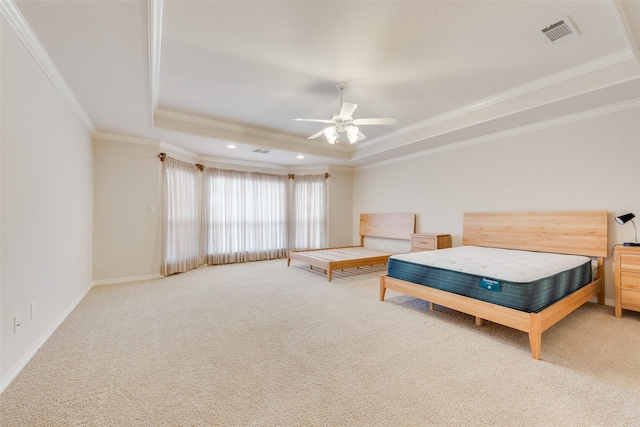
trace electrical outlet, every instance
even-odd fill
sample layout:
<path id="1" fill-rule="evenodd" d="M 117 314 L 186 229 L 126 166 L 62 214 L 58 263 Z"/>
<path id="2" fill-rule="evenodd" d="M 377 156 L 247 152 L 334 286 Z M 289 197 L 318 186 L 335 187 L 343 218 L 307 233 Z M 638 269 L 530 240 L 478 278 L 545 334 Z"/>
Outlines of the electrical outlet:
<path id="1" fill-rule="evenodd" d="M 14 334 L 17 334 L 19 331 L 20 325 L 21 327 L 20 315 L 15 315 L 14 318 Z"/>

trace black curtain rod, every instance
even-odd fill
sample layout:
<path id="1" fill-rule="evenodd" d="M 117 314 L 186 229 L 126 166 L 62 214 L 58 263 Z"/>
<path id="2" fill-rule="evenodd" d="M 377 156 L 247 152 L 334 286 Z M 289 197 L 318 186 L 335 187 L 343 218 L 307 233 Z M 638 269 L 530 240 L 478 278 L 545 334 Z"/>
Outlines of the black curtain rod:
<path id="1" fill-rule="evenodd" d="M 168 157 L 166 153 L 159 153 L 158 157 L 160 158 L 160 161 L 164 161 Z M 203 171 L 205 166 L 201 164 L 195 164 L 195 165 L 201 172 Z M 295 174 L 288 174 L 288 178 L 291 179 L 295 179 Z M 329 173 L 325 173 L 325 179 L 329 179 L 330 175 Z M 187 164 L 192 165 L 194 165 L 186 162 L 181 162 Z M 173 159 L 176 160 L 178 159 Z"/>

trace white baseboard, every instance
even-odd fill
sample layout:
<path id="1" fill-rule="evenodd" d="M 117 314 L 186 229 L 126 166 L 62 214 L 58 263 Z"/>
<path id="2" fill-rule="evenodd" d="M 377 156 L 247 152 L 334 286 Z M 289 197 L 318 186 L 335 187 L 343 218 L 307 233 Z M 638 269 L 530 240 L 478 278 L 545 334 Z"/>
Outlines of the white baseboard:
<path id="1" fill-rule="evenodd" d="M 94 286 L 122 283 L 146 280 L 162 278 L 163 276 L 159 275 L 153 275 L 137 276 L 122 278 L 94 281 L 87 286 L 85 288 L 62 313 L 55 322 L 52 323 L 42 336 L 38 339 L 27 353 L 8 373 L 5 377 L 0 379 L 0 395 L 5 390 L 18 375 L 41 347 L 51 336 L 67 317 Z"/>
<path id="2" fill-rule="evenodd" d="M 36 341 L 32 347 L 18 363 L 10 370 L 5 378 L 0 379 L 0 393 L 1 395 L 4 391 L 18 375 L 41 347 L 50 337 L 93 287 L 91 282 L 72 302 L 50 326 L 40 338 Z"/>
<path id="3" fill-rule="evenodd" d="M 94 286 L 110 285 L 111 284 L 123 283 L 139 281 L 157 279 L 164 277 L 158 274 L 156 275 L 148 275 L 134 276 L 121 278 L 100 280 L 94 281 L 92 282 Z"/>
<path id="4" fill-rule="evenodd" d="M 604 305 L 607 306 L 615 307 L 615 300 L 609 299 L 605 299 L 604 301 Z M 594 303 L 598 303 L 598 301 L 597 297 L 594 297 L 590 299 L 589 302 Z"/>

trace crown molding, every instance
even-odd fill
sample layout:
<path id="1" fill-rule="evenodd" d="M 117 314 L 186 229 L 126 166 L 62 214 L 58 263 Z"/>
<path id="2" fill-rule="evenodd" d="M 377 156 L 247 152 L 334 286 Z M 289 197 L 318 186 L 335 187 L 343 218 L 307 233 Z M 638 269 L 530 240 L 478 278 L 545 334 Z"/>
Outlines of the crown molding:
<path id="1" fill-rule="evenodd" d="M 356 167 L 352 166 L 331 165 L 328 166 L 330 172 L 332 170 L 337 170 L 339 171 L 352 173 L 353 172 L 356 170 Z"/>
<path id="2" fill-rule="evenodd" d="M 165 150 L 172 151 L 176 153 L 184 155 L 196 161 L 201 161 L 204 159 L 203 156 L 188 150 L 163 141 L 161 141 L 159 145 L 159 150 Z"/>
<path id="3" fill-rule="evenodd" d="M 336 166 L 323 165 L 301 166 L 289 166 L 245 161 L 219 157 L 207 157 L 177 146 L 167 142 L 125 135 L 101 132 L 98 132 L 92 137 L 96 140 L 100 140 L 106 142 L 122 142 L 157 147 L 159 151 L 165 150 L 186 156 L 195 162 L 212 162 L 243 166 L 256 167 L 266 169 L 273 169 L 291 171 L 315 170 L 332 168 L 336 170 Z M 345 167 L 344 170 L 353 171 L 352 167 Z"/>
<path id="4" fill-rule="evenodd" d="M 221 164 L 232 165 L 265 169 L 277 170 L 282 172 L 293 173 L 300 171 L 314 171 L 321 170 L 325 171 L 332 170 L 338 170 L 350 172 L 354 171 L 354 167 L 327 165 L 290 166 L 268 163 L 254 162 L 232 159 L 221 157 L 201 156 L 197 154 L 173 145 L 165 142 L 160 143 L 160 149 L 164 150 L 173 151 L 190 157 L 193 161 L 217 163 Z"/>
<path id="5" fill-rule="evenodd" d="M 97 139 L 107 141 L 124 142 L 138 144 L 160 147 L 161 145 L 161 141 L 144 138 L 137 137 L 125 135 L 101 132 L 96 132 L 93 136 L 94 139 Z"/>
<path id="6" fill-rule="evenodd" d="M 88 115 L 67 84 L 57 68 L 31 28 L 15 4 L 14 0 L 0 0 L 0 15 L 4 16 L 11 27 L 31 54 L 34 59 L 80 120 L 91 135 L 96 134 L 96 128 Z"/>
<path id="7" fill-rule="evenodd" d="M 378 138 L 359 144 L 359 149 L 393 139 L 410 133 L 427 129 L 443 122 L 463 116 L 484 108 L 502 103 L 561 83 L 566 82 L 584 75 L 632 59 L 633 55 L 630 49 L 624 49 L 570 69 L 566 70 L 520 86 L 474 103 L 444 113 L 406 127 L 402 128 Z M 561 100 L 562 98 L 556 98 L 543 103 L 529 106 L 528 109 L 537 107 Z M 603 88 L 603 86 L 589 88 L 588 92 Z M 622 81 L 610 82 L 609 86 L 622 83 Z M 570 94 L 576 96 L 586 92 Z M 510 110 L 509 115 L 515 112 Z"/>
<path id="8" fill-rule="evenodd" d="M 548 128 L 601 116 L 635 108 L 640 108 L 640 99 L 634 99 L 629 101 L 625 101 L 577 113 L 567 115 L 548 120 L 527 125 L 469 139 L 446 145 L 403 156 L 395 157 L 390 159 L 361 166 L 355 167 L 355 171 L 370 169 L 439 153 L 458 149 L 478 144 L 532 132 Z"/>
<path id="9" fill-rule="evenodd" d="M 282 141 L 291 142 L 316 147 L 318 145 L 310 143 L 307 139 L 291 135 L 246 126 L 188 114 L 159 108 L 155 112 L 155 116 L 203 126 L 225 130 L 259 137 L 275 139 Z M 350 152 L 352 151 L 336 145 L 332 147 L 338 150 Z"/>
<path id="10" fill-rule="evenodd" d="M 610 3 L 614 14 L 629 47 L 635 59 L 640 67 L 640 50 L 637 44 L 630 26 L 627 19 L 622 5 L 620 0 L 611 0 Z"/>
<path id="11" fill-rule="evenodd" d="M 306 139 L 285 134 L 266 130 L 246 127 L 242 125 L 234 124 L 172 111 L 164 110 L 160 107 L 154 116 L 155 127 L 182 133 L 201 136 L 221 142 L 225 141 L 260 147 L 265 147 L 275 150 L 300 153 L 345 161 L 350 160 L 352 152 L 329 146 L 325 144 L 320 145 L 308 143 Z"/>
<path id="12" fill-rule="evenodd" d="M 209 162 L 249 167 L 253 167 L 265 169 L 273 169 L 281 171 L 285 171 L 289 172 L 291 168 L 290 166 L 281 165 L 277 164 L 271 164 L 256 162 L 245 161 L 219 157 L 201 157 L 201 160 Z"/>
<path id="13" fill-rule="evenodd" d="M 289 167 L 289 172 L 294 174 L 303 173 L 309 173 L 313 174 L 324 173 L 328 173 L 330 166 L 328 165 L 311 165 L 307 166 L 293 166 Z"/>
<path id="14" fill-rule="evenodd" d="M 285 173 L 311 172 L 314 173 L 329 173 L 332 171 L 330 170 L 348 172 L 354 172 L 355 168 L 353 167 L 331 165 L 327 164 L 323 165 L 293 166 L 276 165 L 272 164 L 266 164 L 254 162 L 239 161 L 231 159 L 210 157 L 201 158 L 201 160 L 210 162 L 258 168 L 267 169 L 275 169 Z"/>

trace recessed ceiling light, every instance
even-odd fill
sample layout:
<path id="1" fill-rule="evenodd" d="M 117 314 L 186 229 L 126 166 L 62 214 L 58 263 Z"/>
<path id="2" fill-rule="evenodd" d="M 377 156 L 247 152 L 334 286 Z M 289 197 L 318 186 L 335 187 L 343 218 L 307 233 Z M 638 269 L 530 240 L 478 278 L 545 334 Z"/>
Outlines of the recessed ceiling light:
<path id="1" fill-rule="evenodd" d="M 302 159 L 305 157 L 302 155 L 298 155 L 297 157 L 298 159 Z"/>
<path id="2" fill-rule="evenodd" d="M 236 147 L 235 145 L 231 144 L 230 144 L 226 146 L 228 147 L 227 148 L 231 149 L 235 149 Z"/>

